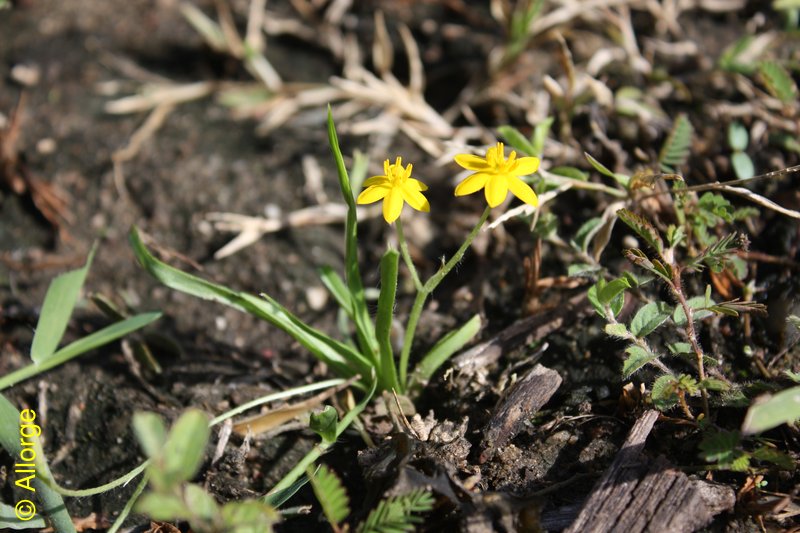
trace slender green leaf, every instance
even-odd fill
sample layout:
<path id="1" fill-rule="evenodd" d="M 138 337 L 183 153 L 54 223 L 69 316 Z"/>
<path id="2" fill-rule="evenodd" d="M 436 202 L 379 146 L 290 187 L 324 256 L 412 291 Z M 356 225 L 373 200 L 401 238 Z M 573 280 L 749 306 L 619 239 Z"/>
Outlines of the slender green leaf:
<path id="1" fill-rule="evenodd" d="M 640 308 L 630 323 L 630 327 L 631 333 L 637 337 L 642 338 L 646 336 L 652 332 L 667 320 L 670 316 L 672 311 L 666 303 L 662 302 L 651 302 Z"/>
<path id="2" fill-rule="evenodd" d="M 798 90 L 794 81 L 786 69 L 780 64 L 774 61 L 763 61 L 759 63 L 759 73 L 763 82 L 771 94 L 785 103 L 793 102 L 797 97 Z"/>
<path id="3" fill-rule="evenodd" d="M 364 376 L 369 375 L 373 364 L 352 348 L 305 324 L 273 299 L 266 296 L 258 298 L 249 294 L 233 290 L 181 271 L 158 260 L 146 249 L 134 226 L 129 236 L 135 254 L 140 264 L 152 275 L 166 286 L 197 297 L 218 302 L 260 318 L 287 332 L 319 359 L 329 365 L 342 376 L 349 377 L 358 373 Z"/>
<path id="4" fill-rule="evenodd" d="M 763 432 L 783 424 L 797 421 L 800 417 L 800 386 L 790 388 L 770 396 L 758 398 L 748 410 L 742 428 L 742 433 L 748 435 Z"/>
<path id="5" fill-rule="evenodd" d="M 328 110 L 328 133 L 329 143 L 336 163 L 340 187 L 343 199 L 348 207 L 345 230 L 345 280 L 350 291 L 353 305 L 352 313 L 355 322 L 358 342 L 362 352 L 372 361 L 378 361 L 379 347 L 373 325 L 368 312 L 365 299 L 363 285 L 358 263 L 357 214 L 355 200 L 339 144 L 331 110 L 329 105 Z"/>
<path id="6" fill-rule="evenodd" d="M 31 357 L 35 364 L 42 364 L 56 352 L 57 346 L 64 334 L 94 257 L 96 246 L 93 246 L 83 267 L 57 276 L 49 285 L 42 307 L 31 348 Z"/>
<path id="7" fill-rule="evenodd" d="M 584 152 L 584 155 L 588 162 L 600 173 L 615 180 L 624 187 L 627 187 L 630 182 L 630 177 L 626 175 L 614 172 L 610 170 L 588 153 Z"/>
<path id="8" fill-rule="evenodd" d="M 517 129 L 511 126 L 500 126 L 498 129 L 498 133 L 515 149 L 519 151 L 524 155 L 529 156 L 538 156 L 541 154 L 536 152 L 536 149 L 532 143 Z"/>
<path id="9" fill-rule="evenodd" d="M 339 274 L 334 271 L 331 267 L 325 266 L 320 269 L 319 275 L 323 283 L 340 306 L 348 315 L 352 319 L 354 318 L 352 314 L 353 304 L 349 290 Z"/>
<path id="10" fill-rule="evenodd" d="M 42 363 L 29 365 L 0 378 L 0 391 L 17 383 L 60 365 L 80 355 L 98 347 L 109 343 L 129 333 L 139 329 L 155 321 L 162 315 L 158 312 L 140 314 L 120 322 L 115 323 L 89 335 L 73 342 L 54 353 Z"/>
<path id="11" fill-rule="evenodd" d="M 549 116 L 535 125 L 533 133 L 531 137 L 531 143 L 533 151 L 529 155 L 540 157 L 542 155 L 545 141 L 550 132 L 552 124 L 554 123 L 555 117 Z"/>
<path id="12" fill-rule="evenodd" d="M 627 379 L 629 377 L 648 363 L 658 358 L 657 355 L 637 345 L 631 345 L 625 350 L 628 356 L 624 362 L 622 372 L 623 378 Z"/>
<path id="13" fill-rule="evenodd" d="M 381 278 L 381 286 L 379 298 L 375 332 L 380 348 L 380 363 L 378 367 L 378 378 L 381 383 L 381 388 L 388 390 L 401 390 L 405 385 L 398 382 L 397 374 L 391 340 L 392 325 L 398 276 L 399 254 L 398 250 L 388 250 L 382 258 L 380 266 Z"/>
<path id="14" fill-rule="evenodd" d="M 414 370 L 411 378 L 414 384 L 422 384 L 428 381 L 438 368 L 448 360 L 452 355 L 460 350 L 478 334 L 482 325 L 480 316 L 476 314 L 466 323 L 456 330 L 450 332 L 442 337 L 421 360 Z"/>
<path id="15" fill-rule="evenodd" d="M 589 174 L 575 167 L 567 166 L 558 166 L 550 169 L 549 172 L 556 175 L 565 177 L 581 181 L 588 181 Z"/>

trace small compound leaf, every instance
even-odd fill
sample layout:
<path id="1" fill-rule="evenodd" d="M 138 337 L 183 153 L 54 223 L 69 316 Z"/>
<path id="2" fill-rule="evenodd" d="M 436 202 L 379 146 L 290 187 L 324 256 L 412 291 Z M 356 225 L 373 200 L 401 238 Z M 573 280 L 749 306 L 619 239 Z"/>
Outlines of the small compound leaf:
<path id="1" fill-rule="evenodd" d="M 150 459 L 158 456 L 167 440 L 167 429 L 161 417 L 155 413 L 147 412 L 135 412 L 133 418 L 133 426 L 134 432 L 144 452 Z"/>
<path id="2" fill-rule="evenodd" d="M 315 474 L 310 467 L 306 473 L 310 480 L 314 493 L 322 508 L 324 514 L 328 522 L 337 526 L 345 520 L 350 513 L 350 501 L 347 493 L 338 476 L 325 465 L 320 465 Z"/>
<path id="3" fill-rule="evenodd" d="M 729 125 L 728 132 L 728 144 L 732 150 L 741 152 L 747 149 L 749 141 L 749 135 L 747 129 L 739 122 L 733 122 Z"/>
<path id="4" fill-rule="evenodd" d="M 707 462 L 717 462 L 723 464 L 728 464 L 736 457 L 736 453 L 740 440 L 740 436 L 738 432 L 720 430 L 718 431 L 709 431 L 704 437 L 699 445 L 700 452 L 700 457 Z"/>
<path id="5" fill-rule="evenodd" d="M 610 336 L 615 337 L 622 338 L 626 338 L 628 335 L 628 331 L 625 324 L 619 323 L 614 324 L 607 324 L 605 327 L 605 333 Z"/>
<path id="6" fill-rule="evenodd" d="M 183 486 L 184 496 L 184 500 L 187 504 L 188 508 L 192 510 L 192 515 L 206 521 L 212 521 L 218 515 L 219 511 L 218 505 L 215 499 L 199 485 L 190 483 Z"/>
<path id="7" fill-rule="evenodd" d="M 232 533 L 269 533 L 273 532 L 272 525 L 280 520 L 280 517 L 273 507 L 255 500 L 248 500 L 246 501 L 234 501 L 226 503 L 222 508 L 221 515 L 225 526 L 225 531 Z"/>
<path id="8" fill-rule="evenodd" d="M 203 412 L 197 409 L 190 409 L 180 416 L 171 429 L 168 436 L 162 452 L 162 464 L 169 483 L 178 483 L 191 480 L 195 475 L 200 467 L 204 457 L 206 445 L 210 436 L 209 421 L 208 416 Z"/>
<path id="9" fill-rule="evenodd" d="M 755 174 L 755 168 L 752 159 L 744 152 L 737 151 L 732 154 L 731 159 L 731 163 L 737 178 L 742 180 L 752 178 Z"/>
<path id="10" fill-rule="evenodd" d="M 607 283 L 597 294 L 598 299 L 601 304 L 606 305 L 623 293 L 627 289 L 631 288 L 630 282 L 625 278 L 617 278 Z"/>
<path id="11" fill-rule="evenodd" d="M 662 375 L 652 384 L 651 397 L 654 407 L 662 412 L 668 410 L 678 403 L 677 387 L 678 383 L 674 376 L 668 375 Z"/>
<path id="12" fill-rule="evenodd" d="M 659 254 L 663 252 L 664 247 L 663 242 L 657 230 L 644 218 L 626 209 L 621 209 L 617 211 L 618 217 L 636 233 L 646 241 Z"/>
<path id="13" fill-rule="evenodd" d="M 664 172 L 672 172 L 677 167 L 685 164 L 690 153 L 690 148 L 692 140 L 693 128 L 686 115 L 680 114 L 676 119 L 672 129 L 660 152 L 659 161 Z"/>
<path id="14" fill-rule="evenodd" d="M 658 358 L 658 356 L 638 345 L 631 345 L 626 349 L 626 353 L 628 356 L 624 362 L 622 373 L 625 380 L 638 370 L 648 363 Z"/>
<path id="15" fill-rule="evenodd" d="M 651 302 L 640 308 L 632 320 L 630 326 L 631 333 L 641 339 L 651 333 L 662 324 L 670 317 L 671 310 L 667 304 L 663 302 Z"/>
<path id="16" fill-rule="evenodd" d="M 767 446 L 763 446 L 756 449 L 752 454 L 755 459 L 771 463 L 785 470 L 794 471 L 797 467 L 797 465 L 793 458 L 786 454 L 774 448 Z"/>
<path id="17" fill-rule="evenodd" d="M 713 300 L 707 300 L 705 296 L 696 296 L 687 300 L 687 304 L 692 311 L 693 319 L 695 321 L 701 320 L 712 315 L 712 311 L 708 310 L 708 308 L 716 304 Z M 677 326 L 685 326 L 687 323 L 687 318 L 682 306 L 679 303 L 675 308 L 673 315 L 673 320 Z"/>

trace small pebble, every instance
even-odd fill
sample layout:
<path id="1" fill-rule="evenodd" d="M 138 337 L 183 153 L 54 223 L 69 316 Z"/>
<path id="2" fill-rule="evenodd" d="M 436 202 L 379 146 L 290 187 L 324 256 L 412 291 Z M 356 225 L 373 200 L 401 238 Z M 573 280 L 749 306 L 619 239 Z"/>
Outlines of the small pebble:
<path id="1" fill-rule="evenodd" d="M 57 144 L 55 140 L 51 138 L 43 138 L 38 141 L 36 145 L 36 150 L 41 154 L 45 155 L 49 155 L 55 152 L 57 147 Z"/>
<path id="2" fill-rule="evenodd" d="M 328 293 L 326 289 L 322 287 L 317 286 L 307 288 L 305 292 L 306 298 L 310 308 L 315 311 L 319 311 L 323 309 L 327 303 L 328 299 Z"/>
<path id="3" fill-rule="evenodd" d="M 30 64 L 19 64 L 12 67 L 11 72 L 11 78 L 16 82 L 26 87 L 32 87 L 38 84 L 41 77 L 41 72 L 38 66 Z"/>

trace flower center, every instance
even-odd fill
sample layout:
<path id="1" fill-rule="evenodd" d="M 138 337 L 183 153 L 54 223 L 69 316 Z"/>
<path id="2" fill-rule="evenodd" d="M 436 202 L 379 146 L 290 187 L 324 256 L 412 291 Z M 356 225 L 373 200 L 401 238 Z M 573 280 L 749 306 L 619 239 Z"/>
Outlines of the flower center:
<path id="1" fill-rule="evenodd" d="M 406 169 L 403 169 L 401 157 L 397 157 L 396 162 L 388 166 L 387 177 L 390 181 L 393 187 L 402 186 L 411 174 L 411 167 L 410 163 Z"/>
<path id="2" fill-rule="evenodd" d="M 504 143 L 498 142 L 495 147 L 489 149 L 487 156 L 487 161 L 491 167 L 491 173 L 499 175 L 509 174 L 517 164 L 516 159 L 516 152 L 512 151 L 507 161 L 504 154 Z"/>

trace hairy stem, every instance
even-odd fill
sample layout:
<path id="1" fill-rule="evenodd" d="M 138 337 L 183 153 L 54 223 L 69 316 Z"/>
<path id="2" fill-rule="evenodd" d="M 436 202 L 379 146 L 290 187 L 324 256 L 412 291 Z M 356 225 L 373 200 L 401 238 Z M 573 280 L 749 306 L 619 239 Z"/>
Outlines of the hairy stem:
<path id="1" fill-rule="evenodd" d="M 701 383 L 700 387 L 703 404 L 703 412 L 707 418 L 710 414 L 708 394 L 706 389 L 702 382 L 706 379 L 703 357 L 703 351 L 698 342 L 693 319 L 693 309 L 689 306 L 686 298 L 683 292 L 681 278 L 681 268 L 677 265 L 672 265 L 673 277 L 672 281 L 669 285 L 672 291 L 682 308 L 687 319 L 686 332 L 687 336 L 695 354 L 698 376 Z"/>

